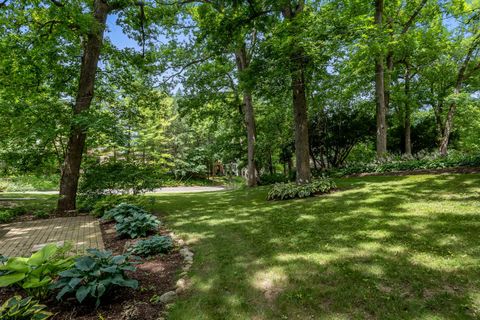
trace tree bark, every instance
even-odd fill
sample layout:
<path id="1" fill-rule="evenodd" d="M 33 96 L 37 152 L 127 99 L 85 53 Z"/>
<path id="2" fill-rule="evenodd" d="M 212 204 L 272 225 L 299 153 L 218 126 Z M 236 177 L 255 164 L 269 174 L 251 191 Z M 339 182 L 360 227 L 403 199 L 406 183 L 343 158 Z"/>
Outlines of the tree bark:
<path id="1" fill-rule="evenodd" d="M 405 154 L 409 156 L 412 154 L 411 141 L 411 120 L 410 97 L 410 80 L 411 76 L 410 71 L 410 67 L 408 63 L 406 63 L 405 78 L 405 106 L 404 138 L 405 140 Z"/>
<path id="2" fill-rule="evenodd" d="M 475 38 L 465 57 L 465 58 L 459 68 L 457 78 L 454 89 L 454 94 L 457 95 L 461 93 L 463 84 L 466 79 L 473 74 L 467 75 L 467 68 L 477 47 L 480 46 L 480 32 Z M 439 150 L 440 155 L 445 156 L 447 155 L 448 151 L 449 138 L 453 128 L 453 120 L 457 105 L 454 101 L 450 105 L 445 123 L 443 130 L 443 134 L 440 145 Z M 472 71 L 480 70 L 480 64 L 478 64 Z"/>
<path id="3" fill-rule="evenodd" d="M 84 114 L 90 107 L 94 92 L 95 77 L 103 40 L 104 31 L 109 8 L 106 2 L 102 0 L 94 0 L 93 16 L 95 21 L 87 38 L 84 48 L 81 65 L 78 91 L 73 111 L 74 117 Z M 63 212 L 76 209 L 76 197 L 80 172 L 80 168 L 87 135 L 87 128 L 82 125 L 73 123 L 71 127 L 67 149 L 61 175 L 60 186 L 60 196 L 57 206 L 57 212 Z"/>
<path id="4" fill-rule="evenodd" d="M 380 158 L 386 154 L 387 150 L 387 137 L 386 108 L 384 66 L 384 58 L 383 54 L 379 53 L 375 62 L 375 83 L 376 105 L 376 127 L 377 125 L 376 139 L 377 157 Z M 384 4 L 383 0 L 375 0 L 375 17 L 374 21 L 380 31 L 383 27 L 382 25 L 383 21 L 383 12 Z"/>
<path id="5" fill-rule="evenodd" d="M 247 184 L 249 187 L 253 187 L 257 185 L 257 172 L 255 164 L 255 152 L 256 130 L 254 110 L 252 95 L 249 89 L 244 86 L 243 89 L 243 101 L 245 121 L 247 136 Z M 243 43 L 241 47 L 235 52 L 237 67 L 240 74 L 247 70 L 249 65 L 249 60 L 247 55 L 245 43 Z"/>
<path id="6" fill-rule="evenodd" d="M 290 55 L 290 69 L 292 85 L 295 132 L 295 145 L 296 165 L 297 171 L 296 178 L 296 182 L 300 184 L 308 183 L 311 179 L 308 124 L 308 109 L 306 95 L 304 52 L 302 48 L 297 46 L 295 41 L 292 44 L 292 51 Z M 304 1 L 298 1 L 298 4 L 292 8 L 291 3 L 284 7 L 282 11 L 284 17 L 288 20 L 293 21 L 299 14 L 303 12 L 304 6 Z"/>

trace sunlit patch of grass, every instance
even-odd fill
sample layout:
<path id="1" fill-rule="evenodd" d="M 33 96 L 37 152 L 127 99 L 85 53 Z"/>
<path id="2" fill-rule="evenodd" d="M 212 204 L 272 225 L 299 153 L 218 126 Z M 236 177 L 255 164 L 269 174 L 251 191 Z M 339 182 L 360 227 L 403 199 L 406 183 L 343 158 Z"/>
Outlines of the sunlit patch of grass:
<path id="1" fill-rule="evenodd" d="M 193 280 L 192 291 L 178 301 L 169 313 L 169 319 L 477 319 L 479 315 L 480 259 L 480 175 L 460 175 L 452 174 L 391 177 L 372 177 L 341 179 L 336 182 L 341 191 L 324 196 L 292 201 L 268 202 L 264 199 L 268 188 L 245 189 L 227 192 L 203 194 L 173 194 L 156 196 L 156 209 L 164 214 L 167 225 L 177 233 L 190 240 L 196 256 L 190 274 Z"/>

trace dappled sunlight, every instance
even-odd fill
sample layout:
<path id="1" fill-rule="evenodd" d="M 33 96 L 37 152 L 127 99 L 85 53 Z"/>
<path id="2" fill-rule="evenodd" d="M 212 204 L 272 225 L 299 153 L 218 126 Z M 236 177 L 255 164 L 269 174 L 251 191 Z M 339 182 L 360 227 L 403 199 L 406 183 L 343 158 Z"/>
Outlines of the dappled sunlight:
<path id="1" fill-rule="evenodd" d="M 254 275 L 251 281 L 254 288 L 262 292 L 267 301 L 272 302 L 276 299 L 279 294 L 284 290 L 288 283 L 288 278 L 285 272 L 282 268 L 277 267 L 273 267 L 269 269 L 264 271 L 257 271 Z"/>
<path id="2" fill-rule="evenodd" d="M 350 188 L 320 197 L 290 201 L 265 201 L 266 189 L 227 191 L 219 195 L 177 195 L 161 196 L 160 211 L 169 213 L 165 216 L 167 224 L 189 240 L 194 240 L 193 250 L 197 253 L 193 268 L 195 283 L 193 296 L 174 308 L 182 308 L 183 304 L 199 304 L 211 306 L 203 310 L 213 318 L 249 318 L 281 318 L 283 314 L 290 318 L 307 319 L 312 315 L 321 315 L 322 319 L 336 319 L 351 318 L 352 314 L 365 318 L 382 318 L 384 312 L 401 315 L 406 319 L 450 318 L 458 314 L 469 314 L 474 308 L 471 279 L 478 283 L 478 270 L 480 250 L 480 226 L 479 203 L 476 198 L 480 181 L 480 175 L 456 175 L 436 177 L 427 175 L 410 177 L 370 177 L 340 181 L 339 186 L 346 185 Z M 465 197 L 463 201 L 455 194 L 460 188 Z M 253 305 L 258 307 L 250 309 L 244 306 Z M 262 310 L 265 314 L 258 314 L 255 310 Z"/>

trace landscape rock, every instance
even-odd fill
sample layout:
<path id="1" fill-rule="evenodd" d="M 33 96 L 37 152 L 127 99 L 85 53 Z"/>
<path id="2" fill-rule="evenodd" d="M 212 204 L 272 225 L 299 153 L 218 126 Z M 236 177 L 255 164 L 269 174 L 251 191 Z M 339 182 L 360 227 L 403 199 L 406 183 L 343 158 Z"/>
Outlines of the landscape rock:
<path id="1" fill-rule="evenodd" d="M 177 295 L 175 291 L 170 291 L 165 293 L 160 296 L 159 301 L 165 304 L 167 304 L 175 300 Z"/>

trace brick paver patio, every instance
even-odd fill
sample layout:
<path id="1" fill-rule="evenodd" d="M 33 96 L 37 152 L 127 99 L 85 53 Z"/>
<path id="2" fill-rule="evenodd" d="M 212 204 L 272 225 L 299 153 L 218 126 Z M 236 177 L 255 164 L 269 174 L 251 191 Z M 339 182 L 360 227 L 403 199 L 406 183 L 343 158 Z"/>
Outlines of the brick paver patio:
<path id="1" fill-rule="evenodd" d="M 11 223 L 9 224 L 0 225 L 0 254 L 7 256 L 30 256 L 34 250 L 34 246 L 37 248 L 43 244 L 54 242 L 72 242 L 78 251 L 84 250 L 86 248 L 94 248 L 103 249 L 104 245 L 98 220 L 90 216 L 78 216 L 74 217 L 67 217 Z"/>

